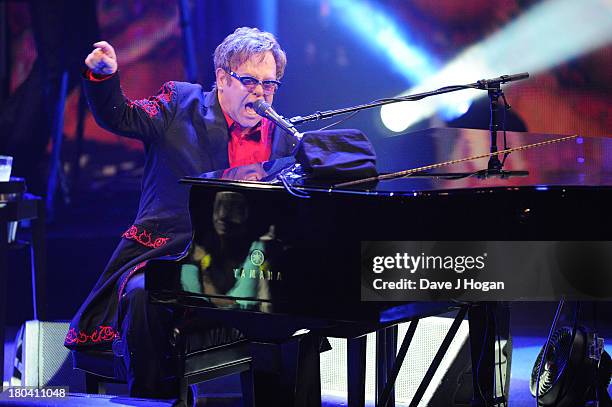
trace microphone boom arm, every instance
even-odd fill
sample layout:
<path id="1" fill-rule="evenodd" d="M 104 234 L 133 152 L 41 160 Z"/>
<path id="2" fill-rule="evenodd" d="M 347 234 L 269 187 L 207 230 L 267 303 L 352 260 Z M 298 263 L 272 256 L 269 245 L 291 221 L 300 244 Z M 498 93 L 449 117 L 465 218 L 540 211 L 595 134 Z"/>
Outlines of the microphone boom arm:
<path id="1" fill-rule="evenodd" d="M 323 111 L 318 111 L 312 114 L 305 116 L 296 116 L 289 119 L 288 122 L 295 126 L 306 122 L 331 118 L 334 116 L 353 112 L 372 108 L 388 104 L 409 101 L 414 101 L 423 99 L 431 96 L 458 91 L 465 89 L 478 89 L 487 90 L 500 84 L 525 79 L 529 77 L 529 73 L 524 72 L 519 74 L 507 75 L 503 75 L 499 77 L 491 79 L 483 79 L 473 83 L 462 85 L 456 85 L 443 87 L 436 90 L 393 98 L 388 98 L 380 99 L 376 101 L 360 105 L 333 110 Z"/>

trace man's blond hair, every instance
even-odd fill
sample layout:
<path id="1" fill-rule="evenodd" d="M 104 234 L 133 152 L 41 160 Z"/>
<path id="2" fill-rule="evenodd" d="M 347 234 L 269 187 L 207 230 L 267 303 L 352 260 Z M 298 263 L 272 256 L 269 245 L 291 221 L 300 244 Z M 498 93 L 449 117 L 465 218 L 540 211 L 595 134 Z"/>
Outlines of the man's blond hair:
<path id="1" fill-rule="evenodd" d="M 236 30 L 225 38 L 222 43 L 217 46 L 214 53 L 214 59 L 215 71 L 219 68 L 226 70 L 234 70 L 251 58 L 255 56 L 260 56 L 263 61 L 266 52 L 271 52 L 275 60 L 276 66 L 276 79 L 280 80 L 283 75 L 287 61 L 285 52 L 281 48 L 274 35 L 268 32 L 261 31 L 257 28 L 241 27 Z"/>

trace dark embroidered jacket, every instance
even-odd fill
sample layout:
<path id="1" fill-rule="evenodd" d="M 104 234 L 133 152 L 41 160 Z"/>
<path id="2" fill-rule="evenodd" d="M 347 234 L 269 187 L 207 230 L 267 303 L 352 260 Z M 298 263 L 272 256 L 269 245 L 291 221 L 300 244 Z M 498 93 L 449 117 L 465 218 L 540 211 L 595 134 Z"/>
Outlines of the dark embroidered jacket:
<path id="1" fill-rule="evenodd" d="M 84 81 L 84 89 L 91 109 L 99 125 L 117 134 L 141 140 L 144 144 L 146 156 L 139 209 L 133 225 L 125 233 L 106 268 L 90 294 L 73 319 L 65 344 L 71 348 L 79 346 L 108 346 L 117 335 L 117 310 L 120 292 L 128 280 L 147 259 L 181 252 L 188 246 L 191 235 L 191 228 L 188 210 L 188 187 L 177 182 L 183 177 L 228 168 L 228 128 L 215 92 L 204 92 L 200 85 L 178 82 L 165 83 L 157 95 L 144 100 L 130 101 L 121 92 L 118 73 L 103 82 Z M 294 138 L 276 128 L 273 134 L 271 159 L 289 155 L 294 146 Z"/>

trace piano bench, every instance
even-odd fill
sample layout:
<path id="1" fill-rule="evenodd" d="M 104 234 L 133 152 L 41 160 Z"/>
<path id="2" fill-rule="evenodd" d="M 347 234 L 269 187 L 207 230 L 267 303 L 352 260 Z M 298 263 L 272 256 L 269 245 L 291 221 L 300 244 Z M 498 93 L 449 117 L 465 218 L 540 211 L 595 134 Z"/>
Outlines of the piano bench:
<path id="1" fill-rule="evenodd" d="M 71 353 L 73 364 L 73 369 L 82 370 L 85 374 L 85 378 L 86 392 L 90 394 L 105 394 L 106 390 L 104 384 L 109 383 L 127 383 L 126 377 L 118 377 L 115 368 L 115 364 L 122 361 L 116 360 L 112 350 L 103 350 L 77 351 L 73 350 Z"/>
<path id="2" fill-rule="evenodd" d="M 253 391 L 253 383 L 251 369 L 252 358 L 250 344 L 245 339 L 229 343 L 186 353 L 177 357 L 177 372 L 179 397 L 189 405 L 192 401 L 190 395 L 190 386 L 206 381 L 234 374 L 241 373 L 241 377 L 244 406 L 252 405 Z M 73 368 L 81 370 L 85 373 L 86 391 L 91 394 L 105 394 L 105 383 L 127 383 L 127 378 L 120 373 L 125 369 L 115 369 L 116 363 L 123 363 L 122 359 L 115 356 L 111 350 L 103 351 L 72 351 Z"/>

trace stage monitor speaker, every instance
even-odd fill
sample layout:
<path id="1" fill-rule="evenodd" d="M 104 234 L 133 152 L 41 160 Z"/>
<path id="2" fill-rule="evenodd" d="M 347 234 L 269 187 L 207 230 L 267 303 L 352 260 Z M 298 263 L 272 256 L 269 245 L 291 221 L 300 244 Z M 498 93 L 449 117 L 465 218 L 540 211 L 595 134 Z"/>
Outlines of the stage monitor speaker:
<path id="1" fill-rule="evenodd" d="M 70 326 L 67 322 L 52 322 L 32 320 L 26 322 L 18 332 L 15 343 L 15 353 L 13 374 L 10 383 L 14 386 L 34 386 L 38 387 L 49 386 L 68 386 L 70 392 L 85 392 L 85 380 L 83 372 L 72 369 L 72 362 L 70 351 L 63 346 L 65 336 Z"/>
<path id="2" fill-rule="evenodd" d="M 469 344 L 469 329 L 467 320 L 464 320 L 436 372 L 421 401 L 418 406 L 441 406 L 450 407 L 469 406 L 472 393 L 472 377 Z M 400 406 L 409 404 L 445 336 L 453 322 L 453 318 L 429 317 L 420 321 L 396 381 L 395 392 L 396 401 Z M 347 387 L 346 358 L 346 339 L 329 338 L 333 350 L 321 354 L 321 393 L 340 398 L 346 398 Z M 375 384 L 375 332 L 367 335 L 366 366 L 366 399 L 370 401 L 374 400 Z M 398 333 L 398 350 L 406 333 L 409 323 L 399 324 Z M 506 359 L 502 354 L 501 367 L 497 359 L 496 375 L 499 375 L 499 366 L 502 372 L 502 383 L 505 383 Z M 506 341 L 500 341 L 503 347 Z M 496 349 L 496 359 L 498 354 Z"/>

